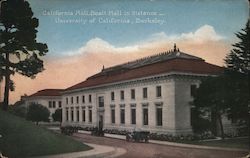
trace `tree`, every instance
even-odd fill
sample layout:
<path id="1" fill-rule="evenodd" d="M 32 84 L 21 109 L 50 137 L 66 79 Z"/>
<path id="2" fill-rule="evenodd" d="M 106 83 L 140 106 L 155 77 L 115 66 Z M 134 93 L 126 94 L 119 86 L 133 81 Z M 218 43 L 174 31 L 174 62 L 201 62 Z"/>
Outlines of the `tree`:
<path id="1" fill-rule="evenodd" d="M 11 110 L 9 111 L 14 112 L 12 113 L 20 117 L 26 118 L 27 110 L 27 106 L 26 108 L 24 100 L 19 100 L 21 101 L 17 101 L 14 105 L 10 106 L 11 108 L 10 107 Z"/>
<path id="2" fill-rule="evenodd" d="M 52 114 L 52 117 L 54 121 L 62 122 L 62 109 L 58 109 L 55 111 L 56 112 Z"/>
<path id="3" fill-rule="evenodd" d="M 4 94 L 3 109 L 7 110 L 9 102 L 9 91 L 14 82 L 11 79 L 11 75 L 18 73 L 25 76 L 33 78 L 40 72 L 44 70 L 43 66 L 43 62 L 41 58 L 43 56 L 48 52 L 47 45 L 42 43 L 37 42 L 36 37 L 37 30 L 38 24 L 38 19 L 33 17 L 33 13 L 28 2 L 23 0 L 6 0 L 1 3 L 0 14 L 0 76 L 4 77 L 5 86 L 4 90 Z"/>
<path id="4" fill-rule="evenodd" d="M 239 42 L 236 43 L 232 45 L 234 47 L 231 51 L 226 57 L 225 60 L 226 66 L 228 70 L 226 73 L 231 79 L 234 90 L 234 96 L 232 101 L 230 105 L 231 107 L 231 117 L 242 121 L 249 122 L 250 118 L 250 97 L 249 88 L 250 56 L 250 21 L 248 20 L 245 28 L 241 30 L 242 31 L 235 34 L 239 38 Z"/>
<path id="5" fill-rule="evenodd" d="M 226 56 L 225 61 L 226 65 L 229 70 L 231 70 L 248 75 L 249 75 L 250 67 L 250 21 L 248 20 L 245 28 L 241 30 L 241 32 L 236 33 L 237 38 L 238 37 L 240 41 L 232 45 L 234 47 L 228 55 Z"/>
<path id="6" fill-rule="evenodd" d="M 250 22 L 248 18 L 245 28 L 241 30 L 242 31 L 236 33 L 236 37 L 238 37 L 240 41 L 232 45 L 234 47 L 228 55 L 227 55 L 225 60 L 226 66 L 228 70 L 226 74 L 227 75 L 231 78 L 234 91 L 231 101 L 229 105 L 230 105 L 229 117 L 233 119 L 238 120 L 241 125 L 245 125 L 248 129 L 248 134 L 250 134 L 250 91 L 249 93 L 250 86 L 249 88 L 250 70 Z"/>
<path id="7" fill-rule="evenodd" d="M 27 120 L 32 120 L 30 121 L 36 122 L 37 126 L 40 121 L 49 122 L 49 118 L 50 114 L 49 110 L 44 106 L 36 103 L 32 103 L 28 108 L 27 116 Z"/>
<path id="8" fill-rule="evenodd" d="M 228 98 L 228 88 L 230 84 L 231 83 L 227 81 L 228 79 L 226 76 L 222 75 L 215 77 L 208 77 L 202 81 L 202 82 L 199 87 L 195 92 L 193 102 L 190 104 L 194 105 L 196 111 L 200 114 L 207 115 L 210 114 L 212 130 L 213 134 L 218 135 L 224 138 L 224 133 L 222 121 L 222 115 L 226 113 L 228 108 L 228 104 L 230 100 Z"/>

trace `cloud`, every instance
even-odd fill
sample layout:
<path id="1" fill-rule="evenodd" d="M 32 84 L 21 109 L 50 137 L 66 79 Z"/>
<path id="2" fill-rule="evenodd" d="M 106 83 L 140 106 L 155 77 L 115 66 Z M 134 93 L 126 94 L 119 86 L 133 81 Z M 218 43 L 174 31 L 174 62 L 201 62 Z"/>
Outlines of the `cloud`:
<path id="1" fill-rule="evenodd" d="M 194 32 L 190 32 L 172 35 L 168 35 L 164 32 L 158 32 L 151 35 L 146 39 L 142 41 L 139 41 L 135 44 L 122 47 L 118 47 L 113 45 L 107 41 L 98 37 L 91 39 L 79 49 L 70 51 L 63 53 L 64 54 L 71 55 L 75 55 L 93 53 L 135 53 L 139 51 L 153 47 L 153 45 L 158 45 L 164 43 L 180 43 L 184 42 L 189 43 L 198 43 L 200 44 L 210 42 L 223 40 L 224 38 L 216 32 L 212 26 L 208 25 L 203 25 L 195 31 Z"/>
<path id="2" fill-rule="evenodd" d="M 96 37 L 94 38 L 89 40 L 85 45 L 78 49 L 74 51 L 70 51 L 65 53 L 65 54 L 70 55 L 76 55 L 90 53 L 125 53 L 138 51 L 138 45 L 129 46 L 121 47 L 116 47 L 108 42 L 100 38 Z"/>
<path id="3" fill-rule="evenodd" d="M 224 39 L 222 36 L 217 34 L 212 26 L 208 25 L 204 25 L 194 32 L 186 33 L 181 34 L 180 38 L 186 40 L 191 40 L 195 42 L 199 42 L 214 41 L 218 41 Z"/>
<path id="4" fill-rule="evenodd" d="M 207 62 L 219 65 L 223 65 L 223 59 L 231 48 L 231 45 L 225 41 L 223 37 L 217 33 L 212 26 L 205 25 L 192 32 L 184 33 L 177 35 L 168 35 L 164 32 L 159 32 L 151 35 L 146 39 L 130 45 L 122 47 L 118 47 L 98 37 L 91 39 L 79 49 L 67 52 L 68 55 L 60 58 L 46 59 L 45 64 L 45 71 L 37 75 L 36 79 L 32 80 L 16 74 L 13 78 L 16 84 L 16 88 L 15 92 L 11 92 L 11 102 L 13 103 L 19 99 L 21 95 L 25 94 L 25 93 L 29 95 L 39 90 L 47 88 L 66 88 L 82 81 L 94 74 L 100 72 L 103 66 L 108 67 L 126 62 L 154 54 L 166 51 L 173 48 L 173 44 L 177 42 L 177 46 L 183 52 L 200 57 L 206 60 Z"/>
<path id="5" fill-rule="evenodd" d="M 175 35 L 168 35 L 164 32 L 161 32 L 150 35 L 152 36 L 147 40 L 152 41 L 166 40 L 181 41 L 188 41 L 202 43 L 210 41 L 219 41 L 224 39 L 225 38 L 217 33 L 216 32 L 212 26 L 208 25 L 203 25 L 203 26 L 199 28 L 195 31 L 193 32 L 183 33 Z"/>

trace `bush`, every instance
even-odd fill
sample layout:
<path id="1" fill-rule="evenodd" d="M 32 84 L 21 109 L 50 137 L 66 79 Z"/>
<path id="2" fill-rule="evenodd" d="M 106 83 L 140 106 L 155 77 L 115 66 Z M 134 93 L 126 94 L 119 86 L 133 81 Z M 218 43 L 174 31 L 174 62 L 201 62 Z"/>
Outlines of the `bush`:
<path id="1" fill-rule="evenodd" d="M 70 126 L 67 126 L 59 128 L 61 129 L 61 133 L 67 135 L 72 135 L 73 133 L 77 133 L 79 128 L 77 127 Z"/>
<path id="2" fill-rule="evenodd" d="M 63 122 L 62 121 L 62 109 L 57 109 L 52 115 L 53 121 Z"/>
<path id="3" fill-rule="evenodd" d="M 40 121 L 49 122 L 49 118 L 50 114 L 49 110 L 44 106 L 36 103 L 31 104 L 28 108 L 27 116 L 27 120 L 32 120 L 30 121 L 36 122 L 37 126 Z"/>
<path id="4" fill-rule="evenodd" d="M 18 107 L 14 107 L 12 112 L 13 112 L 14 115 L 24 118 L 26 118 L 27 114 L 27 108 L 23 106 L 16 106 Z"/>
<path id="5" fill-rule="evenodd" d="M 210 139 L 214 139 L 215 137 L 212 133 L 208 132 L 201 134 L 195 134 L 183 135 L 179 135 L 163 134 L 151 133 L 150 135 L 150 139 L 164 141 L 177 142 L 188 141 L 201 140 Z"/>

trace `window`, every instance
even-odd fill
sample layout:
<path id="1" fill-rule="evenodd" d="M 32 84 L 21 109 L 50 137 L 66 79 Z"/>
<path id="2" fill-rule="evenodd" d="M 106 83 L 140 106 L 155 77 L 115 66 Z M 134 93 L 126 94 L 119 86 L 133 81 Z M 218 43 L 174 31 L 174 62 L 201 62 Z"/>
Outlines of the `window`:
<path id="1" fill-rule="evenodd" d="M 148 125 L 148 110 L 149 109 L 145 108 L 143 110 L 143 125 Z"/>
<path id="2" fill-rule="evenodd" d="M 156 110 L 156 125 L 158 126 L 162 126 L 162 107 L 157 107 Z"/>
<path id="3" fill-rule="evenodd" d="M 194 97 L 195 93 L 197 88 L 196 85 L 191 85 L 190 90 L 191 96 Z"/>
<path id="4" fill-rule="evenodd" d="M 115 96 L 114 92 L 111 92 L 111 101 L 114 101 L 115 100 Z"/>
<path id="5" fill-rule="evenodd" d="M 143 97 L 144 99 L 147 98 L 147 88 L 143 88 Z"/>
<path id="6" fill-rule="evenodd" d="M 124 91 L 122 91 L 124 90 L 120 91 L 120 99 L 123 100 L 124 100 Z"/>
<path id="7" fill-rule="evenodd" d="M 66 104 L 68 104 L 68 98 L 66 98 Z"/>
<path id="8" fill-rule="evenodd" d="M 80 118 L 79 111 L 79 107 L 77 110 L 77 121 L 78 123 Z"/>
<path id="9" fill-rule="evenodd" d="M 161 86 L 157 86 L 156 89 L 156 97 L 161 97 Z"/>
<path id="10" fill-rule="evenodd" d="M 92 101 L 92 97 L 90 93 L 89 98 L 89 103 L 93 102 Z"/>
<path id="11" fill-rule="evenodd" d="M 52 101 L 49 101 L 49 108 L 52 108 Z"/>
<path id="12" fill-rule="evenodd" d="M 131 124 L 136 124 L 136 109 L 134 108 L 132 109 L 131 110 Z"/>
<path id="13" fill-rule="evenodd" d="M 77 96 L 76 98 L 76 102 L 78 105 L 79 101 L 79 96 Z"/>
<path id="14" fill-rule="evenodd" d="M 85 109 L 83 109 L 82 112 L 82 121 L 85 122 L 85 116 L 86 118 L 85 113 Z"/>
<path id="15" fill-rule="evenodd" d="M 56 108 L 56 103 L 57 102 L 53 101 L 53 108 Z"/>
<path id="16" fill-rule="evenodd" d="M 66 111 L 66 121 L 69 121 L 69 112 L 67 108 Z"/>
<path id="17" fill-rule="evenodd" d="M 131 99 L 135 99 L 135 89 L 131 89 Z"/>
<path id="18" fill-rule="evenodd" d="M 71 112 L 71 121 L 74 121 L 74 112 L 72 107 Z"/>
<path id="19" fill-rule="evenodd" d="M 102 96 L 100 97 L 98 97 L 99 105 L 99 107 L 104 107 L 104 97 Z"/>
<path id="20" fill-rule="evenodd" d="M 71 104 L 73 104 L 73 97 L 71 97 Z"/>
<path id="21" fill-rule="evenodd" d="M 83 94 L 82 99 L 82 103 L 85 103 L 85 96 Z"/>
<path id="22" fill-rule="evenodd" d="M 91 124 L 92 120 L 92 109 L 89 109 L 89 121 Z"/>
<path id="23" fill-rule="evenodd" d="M 111 109 L 111 123 L 115 124 L 115 109 Z"/>
<path id="24" fill-rule="evenodd" d="M 121 124 L 125 124 L 125 109 L 120 109 L 120 122 Z"/>
<path id="25" fill-rule="evenodd" d="M 62 106 L 62 102 L 60 101 L 58 101 L 58 105 L 60 109 Z"/>

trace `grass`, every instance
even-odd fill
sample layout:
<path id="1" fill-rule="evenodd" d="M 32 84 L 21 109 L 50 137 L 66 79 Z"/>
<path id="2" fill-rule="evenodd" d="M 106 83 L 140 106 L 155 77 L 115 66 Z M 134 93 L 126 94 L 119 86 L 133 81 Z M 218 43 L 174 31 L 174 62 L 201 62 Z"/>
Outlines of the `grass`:
<path id="1" fill-rule="evenodd" d="M 3 136 L 0 139 L 0 151 L 6 156 L 10 158 L 18 158 L 36 156 L 48 155 L 71 152 L 82 151 L 91 149 L 92 148 L 80 142 L 74 140 L 70 137 L 59 134 L 53 133 L 55 132 L 50 131 L 44 127 L 37 126 L 30 122 L 26 121 L 26 120 L 0 110 L 0 134 Z"/>
<path id="2" fill-rule="evenodd" d="M 209 146 L 220 147 L 231 148 L 246 149 L 250 149 L 249 138 L 229 138 L 231 139 L 218 140 L 202 141 L 184 141 L 180 143 L 184 143 L 189 144 L 202 145 Z"/>

